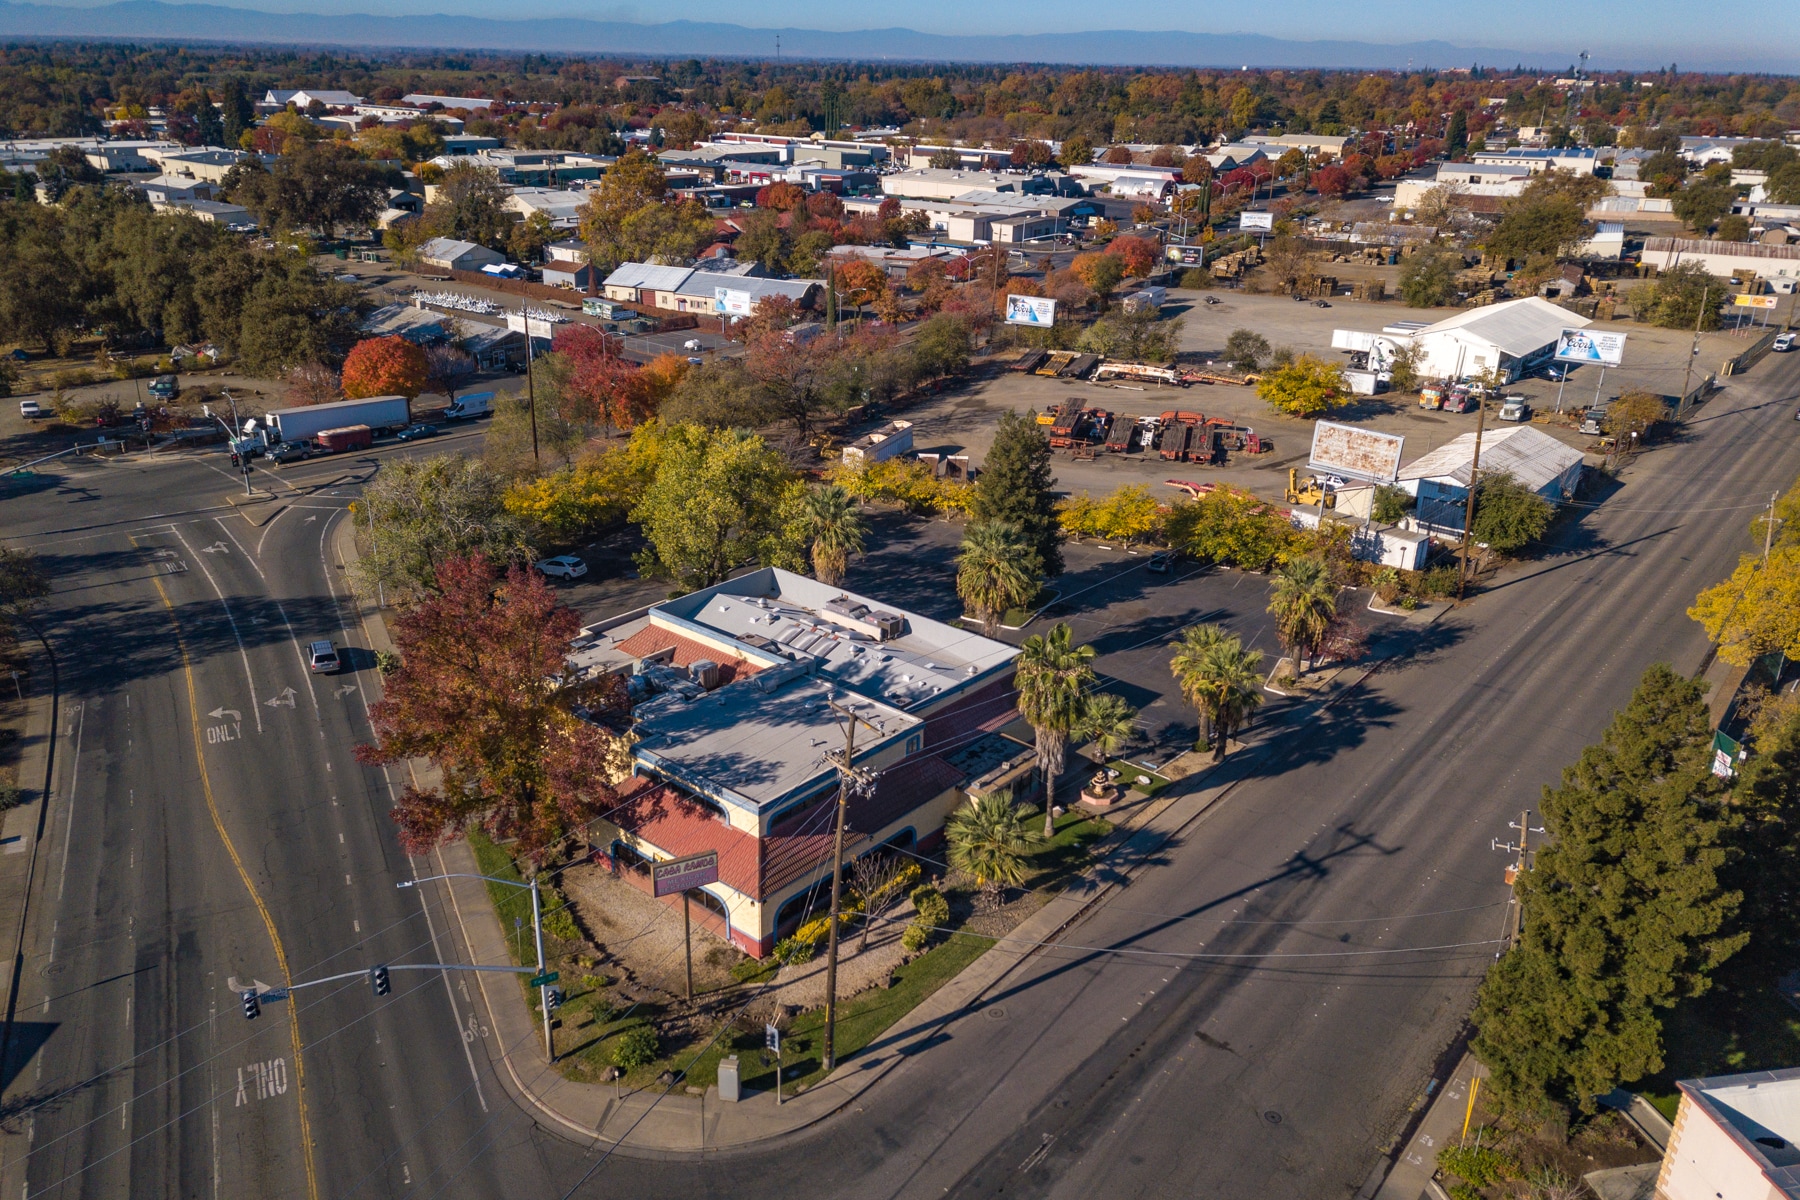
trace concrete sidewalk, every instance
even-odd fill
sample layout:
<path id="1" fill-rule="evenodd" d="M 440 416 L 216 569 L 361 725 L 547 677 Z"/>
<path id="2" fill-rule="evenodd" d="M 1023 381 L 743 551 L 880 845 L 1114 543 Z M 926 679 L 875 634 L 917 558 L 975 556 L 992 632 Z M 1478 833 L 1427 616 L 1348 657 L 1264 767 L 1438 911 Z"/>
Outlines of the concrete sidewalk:
<path id="1" fill-rule="evenodd" d="M 683 1083 L 627 1091 L 612 1084 L 575 1083 L 565 1079 L 546 1063 L 541 1028 L 516 981 L 482 972 L 475 977 L 486 1019 L 482 1041 L 517 1100 L 565 1135 L 611 1146 L 629 1139 L 634 1150 L 682 1154 L 749 1145 L 806 1128 L 850 1104 L 911 1055 L 930 1049 L 948 1024 L 974 1011 L 1045 943 L 1053 941 L 1256 768 L 1262 746 L 1293 726 L 1287 721 L 1262 724 L 1224 763 L 1207 763 L 1154 798 L 1139 798 L 1104 813 L 1115 829 L 1096 849 L 1096 864 L 880 1036 L 871 1046 L 843 1060 L 833 1074 L 778 1106 L 772 1092 L 752 1093 L 735 1103 L 721 1101 L 714 1086 L 701 1095 L 687 1095 Z M 440 883 L 471 963 L 510 963 L 509 944 L 483 883 L 460 877 Z M 1379 661 L 1362 670 L 1345 670 L 1288 715 L 1300 716 L 1331 704 L 1381 666 Z M 458 841 L 439 850 L 434 873 L 475 873 L 478 865 L 466 842 Z M 382 614 L 366 602 L 361 609 L 371 651 L 393 649 Z M 347 521 L 337 529 L 333 549 L 346 566 L 355 556 Z M 410 766 L 420 786 L 432 786 L 438 776 L 429 763 Z"/>
<path id="2" fill-rule="evenodd" d="M 1377 1189 L 1372 1192 L 1366 1187 L 1358 1194 L 1376 1200 L 1446 1200 L 1447 1194 L 1434 1180 L 1437 1167 L 1437 1155 L 1444 1146 L 1458 1144 L 1470 1109 L 1471 1091 L 1476 1079 L 1487 1076 L 1487 1070 L 1470 1054 L 1464 1053 L 1445 1084 L 1432 1090 L 1427 1101 L 1430 1107 Z"/>

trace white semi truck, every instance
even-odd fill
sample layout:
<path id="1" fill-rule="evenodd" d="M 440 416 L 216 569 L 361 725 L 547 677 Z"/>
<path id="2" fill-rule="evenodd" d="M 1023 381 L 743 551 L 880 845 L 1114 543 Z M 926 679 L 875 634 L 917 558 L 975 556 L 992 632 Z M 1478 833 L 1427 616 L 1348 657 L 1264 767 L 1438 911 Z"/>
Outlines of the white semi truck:
<path id="1" fill-rule="evenodd" d="M 376 436 L 401 430 L 411 423 L 410 402 L 406 396 L 382 396 L 270 411 L 266 418 L 266 440 L 271 444 L 309 441 L 325 430 L 360 425 L 367 425 Z M 251 433 L 253 422 L 247 422 L 244 433 Z"/>

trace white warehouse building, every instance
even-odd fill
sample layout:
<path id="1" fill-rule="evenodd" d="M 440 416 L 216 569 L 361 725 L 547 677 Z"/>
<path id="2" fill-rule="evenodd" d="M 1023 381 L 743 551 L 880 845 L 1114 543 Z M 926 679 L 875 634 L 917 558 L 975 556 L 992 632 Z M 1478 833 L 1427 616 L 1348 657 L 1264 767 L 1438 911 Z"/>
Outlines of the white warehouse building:
<path id="1" fill-rule="evenodd" d="M 1499 369 L 1502 383 L 1511 383 L 1552 358 L 1561 330 L 1590 326 L 1591 320 L 1537 297 L 1529 297 L 1462 311 L 1431 325 L 1416 326 L 1406 322 L 1390 325 L 1377 334 L 1338 329 L 1332 341 L 1335 349 L 1369 351 L 1371 370 L 1388 371 L 1395 351 L 1408 344 L 1420 353 L 1414 368 L 1423 376 L 1456 379 L 1479 377 Z"/>

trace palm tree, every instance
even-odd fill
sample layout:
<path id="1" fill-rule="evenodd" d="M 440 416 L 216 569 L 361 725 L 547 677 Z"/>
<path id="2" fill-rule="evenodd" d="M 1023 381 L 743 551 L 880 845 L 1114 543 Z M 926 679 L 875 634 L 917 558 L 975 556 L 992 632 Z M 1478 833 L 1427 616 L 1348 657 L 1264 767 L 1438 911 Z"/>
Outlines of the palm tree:
<path id="1" fill-rule="evenodd" d="M 1103 756 L 1109 759 L 1134 736 L 1137 712 L 1123 697 L 1109 693 L 1099 693 L 1088 697 L 1079 734 L 1093 740 Z"/>
<path id="2" fill-rule="evenodd" d="M 1187 700 L 1196 708 L 1202 728 L 1195 749 L 1210 743 L 1214 749 L 1214 761 L 1222 760 L 1230 737 L 1262 701 L 1260 668 L 1263 657 L 1260 651 L 1245 651 L 1240 639 L 1214 624 L 1185 629 L 1171 660 L 1171 670 Z"/>
<path id="3" fill-rule="evenodd" d="M 1304 671 L 1322 643 L 1336 614 L 1336 590 L 1327 564 L 1320 558 L 1310 557 L 1295 560 L 1277 570 L 1273 595 L 1268 611 L 1276 617 L 1277 630 L 1282 643 L 1295 657 L 1300 670 Z"/>
<path id="4" fill-rule="evenodd" d="M 863 553 L 866 527 L 849 492 L 843 486 L 831 484 L 809 493 L 805 500 L 803 517 L 816 579 L 829 586 L 836 586 L 844 576 L 850 555 Z"/>
<path id="5" fill-rule="evenodd" d="M 968 526 L 958 558 L 957 590 L 964 603 L 980 620 L 984 636 L 994 637 L 1002 614 L 1012 608 L 1024 605 L 1034 598 L 1039 586 L 1035 568 L 1035 552 L 1020 526 L 1013 522 L 995 521 Z"/>
<path id="6" fill-rule="evenodd" d="M 975 799 L 953 812 L 945 824 L 949 865 L 974 879 L 991 901 L 997 902 L 1004 888 L 1021 884 L 1025 877 L 1025 860 L 1040 839 L 1024 820 L 1029 810 L 1023 805 L 1015 805 L 1010 790 L 1002 790 Z"/>
<path id="7" fill-rule="evenodd" d="M 1037 755 L 1042 768 L 1045 792 L 1045 838 L 1054 836 L 1054 789 L 1063 768 L 1067 740 L 1081 729 L 1089 707 L 1088 694 L 1097 680 L 1091 664 L 1096 652 L 1091 645 L 1073 646 L 1070 626 L 1060 622 L 1045 635 L 1034 635 L 1024 642 L 1015 665 L 1019 712 L 1034 730 Z"/>

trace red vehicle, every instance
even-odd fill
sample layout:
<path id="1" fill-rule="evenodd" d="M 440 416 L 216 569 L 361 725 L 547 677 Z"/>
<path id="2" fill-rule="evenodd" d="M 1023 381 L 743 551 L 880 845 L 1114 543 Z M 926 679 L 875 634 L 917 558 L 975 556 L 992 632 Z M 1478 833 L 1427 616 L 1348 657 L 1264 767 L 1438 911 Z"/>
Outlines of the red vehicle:
<path id="1" fill-rule="evenodd" d="M 323 453 L 336 453 L 367 449 L 372 446 L 373 436 L 371 428 L 366 425 L 355 425 L 319 431 L 316 439 Z"/>

